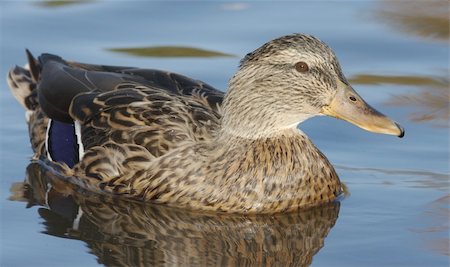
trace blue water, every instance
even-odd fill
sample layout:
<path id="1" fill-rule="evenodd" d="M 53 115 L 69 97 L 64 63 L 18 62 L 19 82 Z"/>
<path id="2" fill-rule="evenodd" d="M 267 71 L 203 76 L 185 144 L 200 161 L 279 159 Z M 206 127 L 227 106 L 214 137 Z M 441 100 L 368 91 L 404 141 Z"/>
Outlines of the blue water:
<path id="1" fill-rule="evenodd" d="M 24 48 L 28 48 L 35 54 L 50 52 L 68 59 L 82 62 L 153 68 L 169 70 L 202 80 L 222 90 L 226 90 L 228 80 L 234 73 L 241 57 L 270 39 L 295 32 L 302 32 L 312 34 L 327 42 L 337 54 L 345 74 L 349 78 L 362 74 L 421 77 L 448 77 L 448 42 L 407 31 L 380 17 L 380 10 L 386 7 L 386 1 L 280 2 L 247 2 L 230 4 L 226 2 L 99 1 L 56 7 L 46 7 L 28 1 L 1 1 L 1 62 L 0 77 L 4 77 L 11 66 L 25 63 Z M 427 86 L 384 83 L 376 85 L 355 84 L 354 88 L 373 106 L 402 124 L 407 131 L 404 139 L 369 133 L 344 122 L 322 117 L 307 121 L 300 126 L 336 167 L 341 179 L 349 187 L 350 195 L 341 201 L 335 225 L 320 239 L 325 243 L 312 258 L 312 266 L 449 266 L 449 136 L 448 117 L 419 122 L 411 120 L 413 114 L 430 112 L 434 107 L 423 107 L 412 100 L 403 104 L 386 105 L 390 100 L 403 95 L 417 95 L 425 91 L 433 94 L 435 89 Z M 47 227 L 36 206 L 26 209 L 26 202 L 9 200 L 11 184 L 24 181 L 26 167 L 32 155 L 22 108 L 14 99 L 3 81 L 0 85 L 0 144 L 1 266 L 97 266 L 104 255 L 95 254 L 86 239 L 64 238 L 44 233 Z M 231 58 L 155 58 L 137 57 L 109 52 L 106 48 L 146 46 L 151 45 L 183 45 L 215 50 L 236 55 Z M 286 239 L 297 238 L 281 234 Z M 217 256 L 227 252 L 217 250 Z M 161 264 L 170 263 L 167 257 Z M 156 245 L 158 251 L 166 248 Z M 444 125 L 436 128 L 436 122 Z"/>

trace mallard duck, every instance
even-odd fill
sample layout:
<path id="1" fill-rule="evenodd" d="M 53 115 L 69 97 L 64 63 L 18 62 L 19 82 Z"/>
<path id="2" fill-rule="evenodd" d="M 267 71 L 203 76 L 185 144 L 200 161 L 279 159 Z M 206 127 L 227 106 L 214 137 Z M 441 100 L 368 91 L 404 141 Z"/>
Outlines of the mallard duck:
<path id="1" fill-rule="evenodd" d="M 13 93 L 26 110 L 31 142 L 37 158 L 52 171 L 56 179 L 63 180 L 86 192 L 107 194 L 126 199 L 165 204 L 187 209 L 241 213 L 271 213 L 295 210 L 333 201 L 342 193 L 342 185 L 332 165 L 297 126 L 303 121 L 317 115 L 327 115 L 348 121 L 368 131 L 402 137 L 405 131 L 398 124 L 369 106 L 351 87 L 342 72 L 335 54 L 325 43 L 310 35 L 292 34 L 269 41 L 243 58 L 236 73 L 231 79 L 226 94 L 205 83 L 177 74 L 156 70 L 86 64 L 68 61 L 52 54 L 42 54 L 37 60 L 28 52 L 28 68 L 15 67 L 9 72 L 8 81 Z"/>

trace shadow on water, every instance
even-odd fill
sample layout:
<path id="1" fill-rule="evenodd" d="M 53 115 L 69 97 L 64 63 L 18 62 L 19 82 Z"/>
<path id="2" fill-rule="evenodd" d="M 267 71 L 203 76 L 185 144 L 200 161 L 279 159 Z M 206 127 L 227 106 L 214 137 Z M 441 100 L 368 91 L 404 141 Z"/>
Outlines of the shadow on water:
<path id="1" fill-rule="evenodd" d="M 324 246 L 324 240 L 337 220 L 340 204 L 337 202 L 301 212 L 284 214 L 247 216 L 238 215 L 194 213 L 168 207 L 120 201 L 108 198 L 76 193 L 66 185 L 53 183 L 50 187 L 43 168 L 37 163 L 31 163 L 27 168 L 27 178 L 25 182 L 13 184 L 11 200 L 28 202 L 27 207 L 40 206 L 39 213 L 44 220 L 45 233 L 54 236 L 85 241 L 92 254 L 96 255 L 99 262 L 108 266 L 147 266 L 151 265 L 166 266 L 216 266 L 220 265 L 257 266 L 263 265 L 270 266 L 276 264 L 282 266 L 310 266 L 314 255 Z"/>

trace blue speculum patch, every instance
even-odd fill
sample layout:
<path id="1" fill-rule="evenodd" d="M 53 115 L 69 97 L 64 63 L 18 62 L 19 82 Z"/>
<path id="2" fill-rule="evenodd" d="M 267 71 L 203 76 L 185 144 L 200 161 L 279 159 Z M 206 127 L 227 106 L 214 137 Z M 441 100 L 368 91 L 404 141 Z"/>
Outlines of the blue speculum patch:
<path id="1" fill-rule="evenodd" d="M 63 123 L 52 119 L 48 133 L 48 147 L 47 149 L 53 161 L 63 162 L 72 168 L 79 160 L 78 157 L 78 147 L 74 124 L 70 123 Z"/>

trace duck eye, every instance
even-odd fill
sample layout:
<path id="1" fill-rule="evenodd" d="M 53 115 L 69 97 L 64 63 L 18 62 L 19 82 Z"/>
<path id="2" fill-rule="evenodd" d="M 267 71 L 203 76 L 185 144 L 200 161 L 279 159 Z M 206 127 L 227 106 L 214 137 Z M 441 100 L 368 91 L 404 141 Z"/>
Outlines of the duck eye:
<path id="1" fill-rule="evenodd" d="M 295 65 L 295 69 L 299 72 L 303 73 L 308 71 L 309 69 L 308 65 L 304 62 L 297 62 Z"/>

